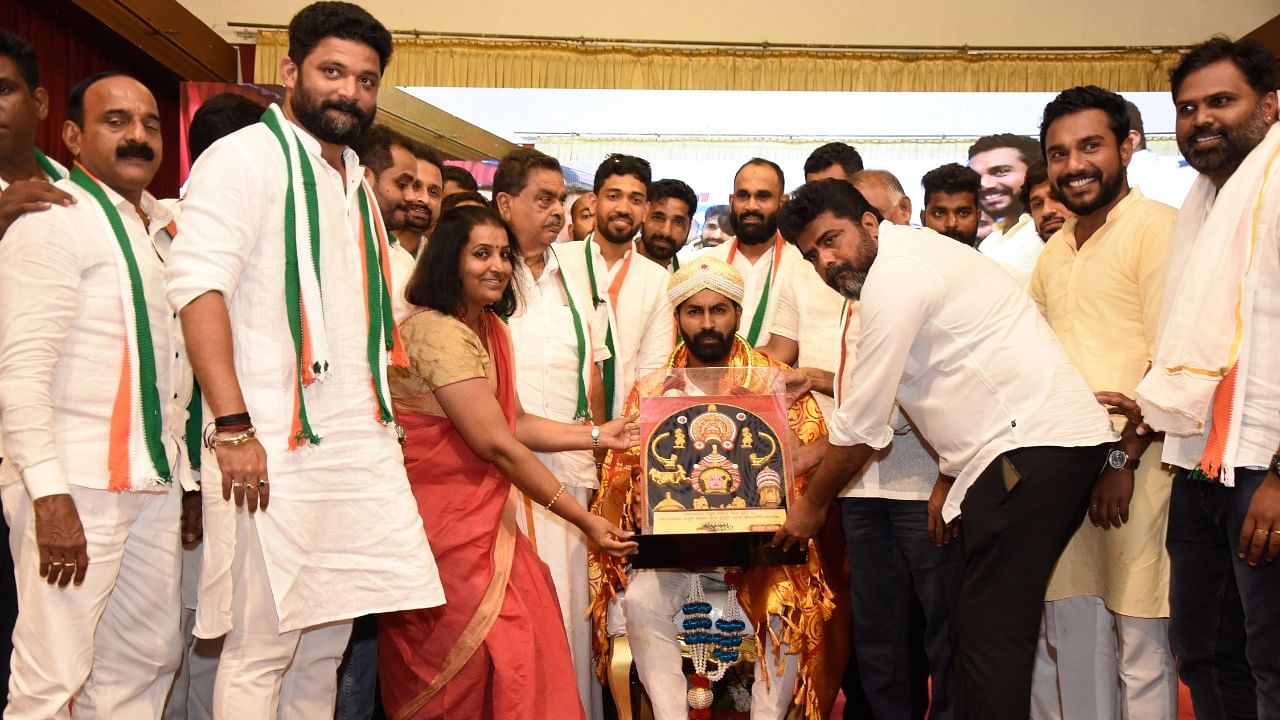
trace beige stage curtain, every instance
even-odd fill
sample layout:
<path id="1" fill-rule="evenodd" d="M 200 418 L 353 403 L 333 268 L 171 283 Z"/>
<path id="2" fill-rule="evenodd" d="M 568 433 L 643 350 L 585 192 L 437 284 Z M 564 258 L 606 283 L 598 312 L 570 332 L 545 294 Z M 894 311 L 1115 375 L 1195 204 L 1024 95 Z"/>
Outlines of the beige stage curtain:
<path id="1" fill-rule="evenodd" d="M 608 89 L 840 91 L 948 91 L 1053 92 L 1076 85 L 1093 84 L 1117 91 L 1167 91 L 1168 73 L 1180 57 L 1175 50 L 1061 53 L 861 52 L 722 48 L 692 49 L 663 47 L 579 45 L 562 42 L 511 42 L 486 40 L 397 38 L 386 81 L 398 86 Z M 287 36 L 281 31 L 265 31 L 259 34 L 256 56 L 256 82 L 278 82 L 278 63 L 287 50 Z"/>

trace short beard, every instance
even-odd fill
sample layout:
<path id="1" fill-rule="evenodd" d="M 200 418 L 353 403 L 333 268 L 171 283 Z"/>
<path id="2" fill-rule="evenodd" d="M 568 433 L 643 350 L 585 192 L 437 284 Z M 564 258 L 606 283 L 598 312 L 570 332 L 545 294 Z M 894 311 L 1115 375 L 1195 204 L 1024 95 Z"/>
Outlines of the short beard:
<path id="1" fill-rule="evenodd" d="M 364 133 L 372 124 L 377 110 L 366 113 L 353 103 L 333 100 L 318 100 L 309 92 L 300 79 L 294 89 L 290 102 L 290 108 L 300 125 L 322 142 L 338 145 L 350 145 Z M 337 119 L 327 111 L 332 109 L 345 113 L 347 119 Z"/>
<path id="2" fill-rule="evenodd" d="M 420 223 L 416 220 L 412 219 L 407 207 L 406 209 L 404 227 L 405 228 L 423 235 L 433 224 L 435 219 L 430 207 L 424 204 L 421 209 L 425 211 L 426 218 L 425 223 Z"/>
<path id="3" fill-rule="evenodd" d="M 681 329 L 680 334 L 688 351 L 700 362 L 709 365 L 720 366 L 726 362 L 732 349 L 733 335 L 726 336 L 714 330 L 704 330 L 691 337 Z M 703 345 L 699 341 L 705 338 L 711 338 L 717 341 L 713 345 Z"/>
<path id="4" fill-rule="evenodd" d="M 616 244 L 630 243 L 634 238 L 638 228 L 637 224 L 633 224 L 630 229 L 621 235 L 617 236 L 612 235 L 609 225 L 609 219 L 604 219 L 603 224 L 598 216 L 595 233 L 606 241 Z"/>
<path id="5" fill-rule="evenodd" d="M 755 229 L 744 227 L 741 223 L 740 216 L 736 214 L 732 216 L 734 227 L 739 244 L 751 246 L 761 244 L 772 240 L 777 232 L 777 215 L 766 217 L 761 213 L 757 213 L 764 219 Z"/>
<path id="6" fill-rule="evenodd" d="M 1220 127 L 1216 129 L 1201 126 L 1194 128 L 1187 138 L 1177 137 L 1177 143 L 1180 151 L 1191 167 L 1211 178 L 1223 178 L 1231 176 L 1252 150 L 1261 143 L 1269 129 L 1269 124 L 1265 121 L 1263 105 L 1259 101 L 1253 115 L 1246 121 L 1234 127 Z M 1194 138 L 1206 134 L 1222 134 L 1223 146 L 1200 150 L 1194 147 Z"/>
<path id="7" fill-rule="evenodd" d="M 940 234 L 955 240 L 961 243 L 972 247 L 976 246 L 977 240 L 977 236 L 976 231 L 968 236 L 963 235 L 959 230 L 944 230 Z"/>
<path id="8" fill-rule="evenodd" d="M 664 236 L 655 236 L 652 238 L 646 238 L 642 235 L 641 241 L 648 254 L 651 259 L 664 261 L 669 260 L 676 255 L 679 250 L 678 244 L 671 238 Z M 667 240 L 671 245 L 668 247 L 651 244 L 650 240 L 660 238 Z"/>
<path id="9" fill-rule="evenodd" d="M 1109 180 L 1100 170 L 1095 173 L 1078 173 L 1069 176 L 1065 175 L 1060 177 L 1054 194 L 1056 198 L 1074 214 L 1078 216 L 1087 216 L 1105 207 L 1116 199 L 1120 194 L 1125 178 L 1124 168 Z M 1074 203 L 1068 194 L 1065 186 L 1069 181 L 1082 177 L 1094 176 L 1099 180 L 1099 191 L 1096 197 L 1091 201 L 1081 204 Z"/>

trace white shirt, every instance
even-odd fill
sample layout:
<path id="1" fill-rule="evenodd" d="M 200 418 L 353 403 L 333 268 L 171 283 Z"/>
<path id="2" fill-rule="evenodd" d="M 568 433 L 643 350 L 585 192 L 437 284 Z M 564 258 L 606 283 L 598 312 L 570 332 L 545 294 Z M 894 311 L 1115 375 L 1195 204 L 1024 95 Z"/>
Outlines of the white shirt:
<path id="1" fill-rule="evenodd" d="M 545 266 L 537 279 L 523 262 L 516 264 L 516 283 L 519 308 L 509 319 L 516 368 L 517 390 L 522 407 L 531 414 L 562 422 L 573 422 L 577 407 L 580 376 L 589 390 L 590 367 L 582 378 L 577 335 L 565 285 L 570 287 L 586 341 L 585 358 L 588 364 L 601 362 L 609 356 L 604 333 L 608 320 L 606 306 L 593 307 L 586 273 L 563 276 L 554 245 L 544 252 Z M 571 487 L 595 488 L 599 486 L 593 455 L 590 450 L 535 454 L 558 480 Z"/>
<path id="2" fill-rule="evenodd" d="M 1019 283 L 1025 287 L 1044 247 L 1044 243 L 1036 230 L 1033 220 L 1029 214 L 1023 213 L 1014 225 L 1004 232 L 997 227 L 982 241 L 978 248 L 980 252 L 1003 266 Z"/>
<path id="3" fill-rule="evenodd" d="M 3 460 L 5 456 L 3 441 L 3 434 L 0 432 L 0 485 L 9 484 L 18 480 L 20 476 L 12 468 L 12 464 Z M 62 177 L 66 177 L 68 173 L 65 167 L 52 158 L 48 158 L 50 163 L 60 172 Z M 4 192 L 10 184 L 2 178 L 0 178 L 0 193 Z M 53 180 L 46 175 L 51 182 Z"/>
<path id="4" fill-rule="evenodd" d="M 614 380 L 614 402 L 611 411 L 615 417 L 619 414 L 638 375 L 664 368 L 674 346 L 675 336 L 674 313 L 666 295 L 671 275 L 666 269 L 635 252 L 633 247 L 611 267 L 607 266 L 592 233 L 586 240 L 558 245 L 556 251 L 562 268 L 574 276 L 587 277 L 586 245 L 590 243 L 592 254 L 591 265 L 594 269 L 599 298 L 608 305 L 609 321 L 612 330 L 617 371 Z M 627 273 L 622 278 L 616 307 L 609 299 L 609 288 L 625 267 Z"/>
<path id="5" fill-rule="evenodd" d="M 889 422 L 895 397 L 939 456 L 941 472 L 956 478 L 942 514 L 949 520 L 957 516 L 966 491 L 980 473 L 1002 453 L 1024 446 L 1091 446 L 1116 440 L 1107 415 L 1058 343 L 1025 290 L 994 263 L 973 250 L 927 229 L 895 226 L 887 222 L 880 225 L 878 254 L 861 293 L 861 328 L 854 371 L 830 426 L 830 442 L 843 446 L 862 444 L 881 449 L 893 439 Z"/>
<path id="6" fill-rule="evenodd" d="M 739 334 L 747 338 L 760 302 L 763 298 L 765 282 L 773 268 L 776 247 L 771 243 L 768 250 L 753 262 L 743 255 L 736 239 L 705 251 L 706 255 L 728 262 L 742 273 L 744 281 L 744 297 Z M 763 345 L 767 343 L 777 309 L 777 294 L 780 283 L 785 282 L 784 278 L 797 272 L 791 267 L 802 264 L 809 265 L 809 272 L 813 272 L 812 267 L 803 258 L 798 249 L 775 234 L 772 243 L 781 243 L 781 253 L 777 268 L 773 275 L 770 292 L 756 344 Z"/>
<path id="7" fill-rule="evenodd" d="M 309 421 L 322 442 L 294 451 L 287 450 L 296 381 L 295 353 L 284 302 L 284 197 L 289 179 L 280 145 L 265 123 L 257 123 L 216 142 L 194 164 L 183 209 L 183 226 L 166 273 L 171 303 L 179 309 L 210 290 L 222 293 L 228 305 L 237 378 L 266 454 L 272 489 L 270 511 L 253 515 L 282 632 L 371 613 L 435 606 L 445 599 L 411 490 L 394 428 L 378 422 L 367 355 L 368 321 L 360 227 L 359 193 L 363 171 L 353 151 L 343 150 L 344 177 L 321 157 L 318 140 L 286 121 L 284 131 L 296 135 L 314 168 L 319 216 L 319 261 L 330 368 L 330 377 L 303 390 Z M 233 506 L 218 495 L 205 497 L 205 550 L 196 636 L 216 637 L 229 629 L 236 519 Z M 202 468 L 213 462 L 207 451 Z"/>
<path id="8" fill-rule="evenodd" d="M 405 291 L 415 269 L 418 259 L 425 249 L 427 241 L 426 237 L 420 238 L 417 254 L 411 253 L 391 234 L 387 235 L 392 250 L 389 256 L 390 275 L 389 292 L 393 316 L 397 325 L 409 315 L 413 308 L 405 298 Z"/>
<path id="9" fill-rule="evenodd" d="M 120 380 L 127 338 L 115 249 L 117 238 L 101 217 L 97 200 L 68 179 L 54 185 L 76 197 L 76 204 L 23 215 L 11 225 L 0 245 L 0 402 L 8 464 L 21 473 L 31 499 L 68 492 L 68 485 L 105 490 L 109 484 L 107 465 L 112 413 Z M 183 477 L 179 472 L 191 380 L 179 325 L 164 295 L 164 259 L 170 251 L 166 228 L 174 215 L 147 193 L 141 203 L 151 222 L 146 228 L 132 204 L 108 187 L 102 186 L 126 229 L 142 280 L 153 347 L 165 447 L 174 477 Z M 134 489 L 168 491 L 164 486 Z"/>
<path id="10" fill-rule="evenodd" d="M 1280 182 L 1272 181 L 1267 187 L 1258 217 L 1259 245 L 1254 255 L 1257 266 L 1247 277 L 1246 282 L 1256 283 L 1251 316 L 1244 321 L 1245 332 L 1241 351 L 1242 365 L 1247 354 L 1247 372 L 1243 374 L 1245 379 L 1238 450 L 1234 465 L 1238 467 L 1264 468 L 1269 466 L 1271 458 L 1280 448 L 1280 321 L 1280 240 Z M 1199 464 L 1212 423 L 1211 417 L 1203 434 L 1190 436 L 1166 435 L 1163 456 L 1164 463 L 1191 470 Z M 1176 223 L 1191 222 L 1202 223 L 1204 218 L 1191 218 L 1179 213 Z M 1206 207 L 1206 214 L 1212 208 L 1211 204 Z"/>
<path id="11" fill-rule="evenodd" d="M 1128 182 L 1131 187 L 1141 189 L 1145 196 L 1175 208 L 1181 206 L 1198 174 L 1193 168 L 1170 157 L 1162 157 L 1147 149 L 1134 151 L 1127 169 Z"/>

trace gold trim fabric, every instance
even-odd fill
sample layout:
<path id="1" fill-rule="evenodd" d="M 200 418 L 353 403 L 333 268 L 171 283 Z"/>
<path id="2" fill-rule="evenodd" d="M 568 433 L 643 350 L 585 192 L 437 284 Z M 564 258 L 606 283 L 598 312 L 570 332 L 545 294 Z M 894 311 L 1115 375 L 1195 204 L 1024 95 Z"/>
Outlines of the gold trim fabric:
<path id="1" fill-rule="evenodd" d="M 1174 50 L 1119 50 L 1112 52 L 923 52 L 809 51 L 733 48 L 684 48 L 458 39 L 395 38 L 395 52 L 384 81 L 397 86 L 606 89 L 821 91 L 927 91 L 1056 92 L 1075 85 L 1094 84 L 1116 91 L 1167 91 L 1168 74 L 1181 56 Z M 257 42 L 255 82 L 278 82 L 278 64 L 287 51 L 287 35 L 281 31 L 262 31 Z"/>

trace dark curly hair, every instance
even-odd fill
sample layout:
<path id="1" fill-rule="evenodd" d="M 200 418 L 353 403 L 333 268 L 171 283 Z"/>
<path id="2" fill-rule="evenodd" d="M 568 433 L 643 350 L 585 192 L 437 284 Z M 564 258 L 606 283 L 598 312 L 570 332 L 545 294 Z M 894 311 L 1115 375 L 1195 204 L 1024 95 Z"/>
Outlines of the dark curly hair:
<path id="1" fill-rule="evenodd" d="M 1278 85 L 1276 64 L 1278 60 L 1269 49 L 1255 39 L 1244 39 L 1235 42 L 1220 36 L 1212 38 L 1188 51 L 1170 73 L 1171 92 L 1175 100 L 1182 84 L 1191 73 L 1222 60 L 1229 60 L 1239 69 L 1252 89 L 1259 95 L 1275 91 Z"/>
<path id="2" fill-rule="evenodd" d="M 1130 127 L 1129 113 L 1124 100 L 1120 95 L 1096 86 L 1091 85 L 1074 87 L 1063 91 L 1045 106 L 1040 127 L 1040 143 L 1043 153 L 1047 138 L 1048 129 L 1054 121 L 1064 116 L 1092 109 L 1102 110 L 1106 114 L 1110 128 L 1118 144 L 1123 144 L 1129 135 Z"/>
<path id="3" fill-rule="evenodd" d="M 955 163 L 948 163 L 930 171 L 923 176 L 921 182 L 924 192 L 923 202 L 927 208 L 931 195 L 935 192 L 949 194 L 972 193 L 976 204 L 981 193 L 981 177 L 977 172 L 968 167 Z"/>
<path id="4" fill-rule="evenodd" d="M 839 165 L 844 171 L 846 175 L 850 176 L 864 169 L 864 161 L 856 149 L 846 143 L 838 142 L 832 142 L 821 146 L 813 151 L 806 160 L 803 169 L 806 176 L 825 170 L 833 165 Z"/>
<path id="5" fill-rule="evenodd" d="M 26 39 L 14 33 L 6 31 L 0 31 L 0 56 L 8 57 L 13 61 L 27 86 L 27 93 L 33 92 L 40 84 L 38 54 Z"/>
<path id="6" fill-rule="evenodd" d="M 788 202 L 783 204 L 778 214 L 778 226 L 781 233 L 788 242 L 795 244 L 798 237 L 808 225 L 825 212 L 830 212 L 834 217 L 847 219 L 857 223 L 868 211 L 879 221 L 884 219 L 881 214 L 859 191 L 846 181 L 837 179 L 826 179 L 806 183 L 795 191 Z"/>
<path id="7" fill-rule="evenodd" d="M 392 56 L 392 41 L 390 32 L 367 11 L 358 5 L 345 2 L 324 1 L 314 3 L 302 9 L 291 19 L 288 29 L 289 46 L 288 55 L 292 62 L 300 67 L 305 59 L 321 41 L 329 37 L 361 43 L 373 49 L 379 55 L 381 72 L 385 70 Z"/>

